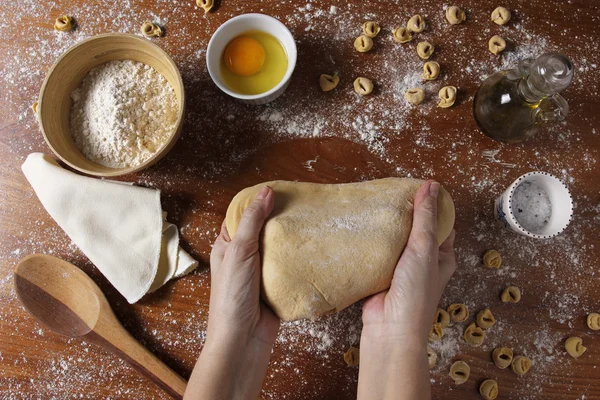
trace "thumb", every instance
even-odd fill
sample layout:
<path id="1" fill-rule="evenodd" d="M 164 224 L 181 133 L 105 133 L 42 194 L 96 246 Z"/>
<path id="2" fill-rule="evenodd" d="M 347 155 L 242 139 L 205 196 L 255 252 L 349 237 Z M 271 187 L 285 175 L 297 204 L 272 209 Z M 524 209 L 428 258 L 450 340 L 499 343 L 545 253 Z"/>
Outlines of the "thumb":
<path id="1" fill-rule="evenodd" d="M 253 202 L 245 209 L 240 221 L 237 232 L 231 242 L 241 244 L 245 247 L 258 242 L 260 233 L 266 219 L 270 214 L 274 206 L 274 194 L 272 189 L 267 186 L 263 186 L 259 191 Z"/>
<path id="2" fill-rule="evenodd" d="M 439 183 L 432 180 L 429 180 L 420 187 L 415 196 L 414 203 L 414 207 L 413 224 L 408 243 L 408 246 L 420 251 L 433 251 L 438 249 L 437 228 L 437 199 L 440 187 Z"/>

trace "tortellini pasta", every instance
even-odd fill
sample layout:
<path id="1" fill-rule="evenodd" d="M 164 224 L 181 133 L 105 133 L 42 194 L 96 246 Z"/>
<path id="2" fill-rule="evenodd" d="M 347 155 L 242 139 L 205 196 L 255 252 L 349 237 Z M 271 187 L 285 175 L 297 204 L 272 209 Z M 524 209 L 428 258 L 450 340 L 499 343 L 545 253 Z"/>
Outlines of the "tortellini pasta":
<path id="1" fill-rule="evenodd" d="M 71 31 L 74 27 L 73 20 L 72 16 L 64 15 L 57 18 L 56 19 L 54 25 L 54 29 L 58 31 L 66 32 L 67 31 Z"/>
<path id="2" fill-rule="evenodd" d="M 373 38 L 377 36 L 380 31 L 380 27 L 377 23 L 372 21 L 368 21 L 363 24 L 363 31 L 366 37 Z"/>
<path id="3" fill-rule="evenodd" d="M 470 367 L 463 361 L 455 361 L 450 368 L 450 374 L 449 372 L 450 377 L 454 380 L 455 384 L 458 385 L 465 383 L 468 379 L 470 375 Z"/>
<path id="4" fill-rule="evenodd" d="M 440 341 L 444 334 L 442 326 L 440 323 L 434 323 L 431 329 L 428 337 L 430 341 Z"/>
<path id="5" fill-rule="evenodd" d="M 431 61 L 429 61 L 424 64 L 423 70 L 423 74 L 420 76 L 425 80 L 434 80 L 438 78 L 440 71 L 440 67 L 439 63 Z"/>
<path id="6" fill-rule="evenodd" d="M 600 330 L 600 314 L 596 313 L 590 313 L 587 317 L 587 325 L 590 329 L 595 330 Z"/>
<path id="7" fill-rule="evenodd" d="M 446 310 L 439 308 L 438 308 L 434 319 L 434 323 L 438 323 L 440 324 L 442 328 L 446 328 L 448 325 L 450 321 L 450 317 Z"/>
<path id="8" fill-rule="evenodd" d="M 323 92 L 324 91 L 325 92 L 333 90 L 338 84 L 340 80 L 340 79 L 336 72 L 334 75 L 320 74 L 319 84 Z"/>
<path id="9" fill-rule="evenodd" d="M 495 35 L 489 40 L 488 45 L 489 51 L 496 55 L 500 53 L 506 48 L 506 44 L 505 40 L 501 37 L 497 35 Z"/>
<path id="10" fill-rule="evenodd" d="M 582 343 L 582 339 L 578 337 L 569 337 L 565 342 L 565 348 L 568 354 L 572 356 L 573 358 L 577 358 L 584 354 L 587 349 Z"/>
<path id="11" fill-rule="evenodd" d="M 372 49 L 373 45 L 373 40 L 365 35 L 361 35 L 355 39 L 354 44 L 355 49 L 360 52 L 367 52 Z"/>
<path id="12" fill-rule="evenodd" d="M 477 325 L 483 329 L 488 329 L 492 327 L 495 323 L 495 319 L 492 313 L 489 309 L 486 308 L 478 313 L 476 320 L 477 321 Z"/>
<path id="13" fill-rule="evenodd" d="M 487 379 L 480 384 L 479 391 L 482 397 L 486 400 L 493 400 L 497 398 L 499 390 L 498 385 L 496 381 L 491 379 Z"/>
<path id="14" fill-rule="evenodd" d="M 440 100 L 437 107 L 446 108 L 451 107 L 455 103 L 457 92 L 457 88 L 453 86 L 446 86 L 441 88 L 438 94 Z"/>
<path id="15" fill-rule="evenodd" d="M 366 95 L 370 94 L 373 90 L 374 86 L 371 80 L 367 78 L 363 77 L 359 77 L 355 79 L 354 84 L 353 83 L 355 92 L 361 95 Z"/>
<path id="16" fill-rule="evenodd" d="M 483 256 L 483 263 L 485 267 L 499 269 L 502 264 L 502 259 L 500 253 L 497 251 L 492 249 L 487 251 L 486 251 Z"/>
<path id="17" fill-rule="evenodd" d="M 149 37 L 158 37 L 162 36 L 162 29 L 157 25 L 148 21 L 147 21 L 142 24 L 142 25 L 140 29 L 141 32 L 144 36 Z"/>
<path id="18" fill-rule="evenodd" d="M 412 32 L 416 33 L 420 33 L 421 32 L 425 29 L 426 25 L 424 18 L 418 14 L 413 16 L 409 19 L 409 20 L 407 24 L 407 29 Z"/>
<path id="19" fill-rule="evenodd" d="M 412 40 L 412 34 L 407 28 L 403 27 L 399 27 L 394 29 L 393 34 L 393 40 L 399 43 L 406 43 Z"/>
<path id="20" fill-rule="evenodd" d="M 428 345 L 427 344 L 427 349 L 428 363 L 429 369 L 431 369 L 436 365 L 437 359 L 437 355 L 433 349 Z"/>
<path id="21" fill-rule="evenodd" d="M 509 10 L 503 7 L 498 7 L 492 11 L 491 16 L 491 21 L 499 25 L 503 25 L 507 23 L 511 18 L 511 14 Z"/>
<path id="22" fill-rule="evenodd" d="M 212 10 L 212 9 L 214 5 L 214 0 L 196 0 L 196 3 L 198 7 L 203 9 L 205 14 Z"/>
<path id="23" fill-rule="evenodd" d="M 480 327 L 476 326 L 475 322 L 472 322 L 465 330 L 463 336 L 466 343 L 475 347 L 479 346 L 483 343 L 485 336 L 484 331 Z"/>
<path id="24" fill-rule="evenodd" d="M 463 304 L 458 303 L 454 303 L 449 306 L 447 310 L 451 318 L 454 322 L 463 322 L 468 318 L 469 314 L 467 307 Z"/>
<path id="25" fill-rule="evenodd" d="M 501 300 L 506 303 L 517 303 L 520 301 L 521 297 L 521 293 L 519 288 L 515 286 L 509 286 L 502 292 L 501 296 Z"/>
<path id="26" fill-rule="evenodd" d="M 531 367 L 532 363 L 530 359 L 528 357 L 522 356 L 516 356 L 513 360 L 511 365 L 511 369 L 516 373 L 519 375 L 523 375 L 526 374 Z"/>
<path id="27" fill-rule="evenodd" d="M 510 348 L 504 347 L 500 347 L 502 348 L 497 348 L 493 350 L 492 354 L 492 358 L 495 365 L 500 369 L 504 369 L 511 365 L 513 360 L 513 352 Z"/>
<path id="28" fill-rule="evenodd" d="M 463 10 L 456 6 L 451 6 L 446 9 L 446 13 L 445 14 L 446 18 L 450 24 L 454 25 L 462 23 L 466 18 L 465 12 Z"/>
<path id="29" fill-rule="evenodd" d="M 405 98 L 408 102 L 412 104 L 417 105 L 423 102 L 425 96 L 424 93 L 423 89 L 419 88 L 411 88 L 413 89 L 408 89 L 405 93 Z"/>
<path id="30" fill-rule="evenodd" d="M 360 353 L 358 348 L 351 346 L 344 354 L 344 361 L 350 366 L 355 366 L 359 365 Z"/>
<path id="31" fill-rule="evenodd" d="M 424 60 L 429 59 L 434 52 L 435 49 L 433 45 L 426 41 L 422 41 L 424 42 L 419 42 L 416 49 L 419 57 Z"/>

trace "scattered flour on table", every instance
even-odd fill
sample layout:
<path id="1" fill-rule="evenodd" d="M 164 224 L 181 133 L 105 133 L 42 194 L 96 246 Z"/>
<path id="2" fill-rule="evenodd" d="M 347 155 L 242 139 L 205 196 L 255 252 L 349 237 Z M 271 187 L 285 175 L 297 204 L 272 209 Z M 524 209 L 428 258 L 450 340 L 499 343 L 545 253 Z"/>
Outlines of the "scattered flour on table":
<path id="1" fill-rule="evenodd" d="M 73 107 L 71 113 L 71 133 L 76 145 L 87 158 L 105 166 L 119 168 L 136 166 L 144 162 L 159 150 L 167 142 L 173 131 L 177 119 L 178 107 L 173 88 L 163 76 L 151 67 L 143 63 L 129 60 L 112 61 L 92 69 L 83 81 L 81 86 L 72 92 Z"/>

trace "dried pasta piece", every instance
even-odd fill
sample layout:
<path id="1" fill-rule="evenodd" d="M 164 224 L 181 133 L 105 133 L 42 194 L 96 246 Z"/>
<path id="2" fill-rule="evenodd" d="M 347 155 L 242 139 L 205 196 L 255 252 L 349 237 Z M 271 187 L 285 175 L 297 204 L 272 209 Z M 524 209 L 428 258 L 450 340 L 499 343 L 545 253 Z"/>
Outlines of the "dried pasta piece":
<path id="1" fill-rule="evenodd" d="M 451 6 L 446 9 L 446 13 L 445 14 L 446 18 L 450 24 L 454 25 L 459 24 L 466 20 L 466 16 L 464 11 L 460 8 L 456 6 Z"/>
<path id="2" fill-rule="evenodd" d="M 444 334 L 443 329 L 440 323 L 434 323 L 429 334 L 429 340 L 432 341 L 440 341 Z"/>
<path id="3" fill-rule="evenodd" d="M 57 18 L 56 19 L 54 24 L 54 28 L 55 30 L 63 32 L 70 31 L 74 28 L 73 20 L 72 16 L 64 15 Z"/>
<path id="4" fill-rule="evenodd" d="M 437 355 L 433 349 L 428 345 L 427 348 L 427 352 L 429 369 L 432 369 L 435 365 L 437 361 Z"/>
<path id="5" fill-rule="evenodd" d="M 471 345 L 476 347 L 481 345 L 484 341 L 485 335 L 484 331 L 479 327 L 476 326 L 475 322 L 472 322 L 465 330 L 463 336 L 467 344 Z"/>
<path id="6" fill-rule="evenodd" d="M 422 41 L 424 42 L 419 42 L 417 46 L 417 53 L 420 58 L 425 60 L 430 58 L 432 54 L 433 54 L 435 49 L 433 45 L 426 41 Z"/>
<path id="7" fill-rule="evenodd" d="M 509 348 L 503 347 L 501 348 L 497 348 L 493 350 L 492 357 L 494 363 L 499 369 L 504 369 L 511 365 L 513 360 L 513 351 Z"/>
<path id="8" fill-rule="evenodd" d="M 374 86 L 371 80 L 367 78 L 363 77 L 359 77 L 357 78 L 356 78 L 353 85 L 354 85 L 355 92 L 361 95 L 366 95 L 370 94 L 373 90 Z"/>
<path id="9" fill-rule="evenodd" d="M 501 37 L 497 35 L 495 35 L 489 40 L 488 45 L 489 51 L 496 55 L 500 53 L 506 48 L 506 44 L 505 40 Z"/>
<path id="10" fill-rule="evenodd" d="M 464 304 L 456 303 L 450 305 L 447 310 L 451 318 L 454 322 L 463 322 L 468 318 L 469 314 L 469 312 L 467 308 Z"/>
<path id="11" fill-rule="evenodd" d="M 377 23 L 372 21 L 368 21 L 363 24 L 363 31 L 366 37 L 373 38 L 377 36 L 380 31 L 380 27 Z"/>
<path id="12" fill-rule="evenodd" d="M 333 90 L 338 84 L 340 79 L 339 78 L 339 77 L 336 72 L 334 75 L 320 74 L 319 84 L 323 92 L 324 91 L 325 92 Z"/>
<path id="13" fill-rule="evenodd" d="M 489 309 L 486 308 L 478 313 L 476 320 L 477 321 L 477 325 L 483 329 L 488 329 L 492 327 L 495 323 L 496 322 L 494 317 L 492 313 Z"/>
<path id="14" fill-rule="evenodd" d="M 412 16 L 407 23 L 407 29 L 415 33 L 419 33 L 423 31 L 425 29 L 426 25 L 424 18 L 418 14 L 417 14 L 413 16 Z"/>
<path id="15" fill-rule="evenodd" d="M 497 398 L 499 390 L 498 385 L 496 381 L 491 379 L 489 379 L 482 382 L 479 388 L 479 391 L 482 397 L 487 400 L 493 400 Z"/>
<path id="16" fill-rule="evenodd" d="M 149 37 L 158 37 L 162 36 L 163 32 L 161 28 L 157 25 L 148 21 L 145 21 L 142 25 L 140 29 L 141 32 L 144 36 Z"/>
<path id="17" fill-rule="evenodd" d="M 521 297 L 521 293 L 519 288 L 515 286 L 509 286 L 502 292 L 501 296 L 501 300 L 506 303 L 517 303 L 520 301 Z"/>
<path id="18" fill-rule="evenodd" d="M 507 23 L 511 18 L 511 14 L 509 10 L 503 7 L 498 7 L 492 11 L 491 16 L 491 21 L 499 25 L 503 25 Z"/>
<path id="19" fill-rule="evenodd" d="M 565 348 L 568 354 L 572 356 L 573 358 L 577 358 L 581 356 L 587 349 L 582 343 L 582 339 L 578 337 L 569 337 L 565 342 Z"/>
<path id="20" fill-rule="evenodd" d="M 373 40 L 365 35 L 361 35 L 355 39 L 354 44 L 355 49 L 360 52 L 367 52 L 372 49 L 373 45 Z"/>
<path id="21" fill-rule="evenodd" d="M 211 11 L 214 5 L 214 0 L 196 0 L 196 3 L 198 7 L 203 9 L 205 14 Z"/>
<path id="22" fill-rule="evenodd" d="M 393 40 L 399 43 L 406 43 L 412 40 L 412 34 L 407 28 L 403 27 L 399 27 L 394 29 L 393 34 Z"/>
<path id="23" fill-rule="evenodd" d="M 360 353 L 358 348 L 351 346 L 344 354 L 344 359 L 348 366 L 358 366 L 359 364 Z"/>
<path id="24" fill-rule="evenodd" d="M 440 324 L 442 328 L 446 328 L 448 325 L 450 321 L 450 317 L 447 311 L 443 309 L 439 308 L 438 308 L 434 319 L 434 323 L 438 323 Z"/>
<path id="25" fill-rule="evenodd" d="M 470 375 L 470 367 L 463 361 L 455 361 L 450 368 L 450 374 L 449 372 L 450 377 L 454 380 L 455 384 L 458 385 L 465 383 L 468 379 Z"/>
<path id="26" fill-rule="evenodd" d="M 437 107 L 446 108 L 451 107 L 455 103 L 457 91 L 457 88 L 453 86 L 446 86 L 441 88 L 438 94 L 440 100 Z"/>
<path id="27" fill-rule="evenodd" d="M 423 89 L 419 88 L 411 88 L 413 89 L 408 89 L 405 93 L 405 98 L 408 102 L 412 104 L 417 105 L 423 102 L 424 98 L 424 93 Z"/>
<path id="28" fill-rule="evenodd" d="M 429 61 L 424 64 L 423 71 L 423 73 L 421 77 L 425 80 L 434 80 L 438 78 L 440 71 L 440 67 L 439 63 L 433 61 Z"/>
<path id="29" fill-rule="evenodd" d="M 590 313 L 587 317 L 587 325 L 590 329 L 595 330 L 600 330 L 600 314 L 596 313 Z"/>
<path id="30" fill-rule="evenodd" d="M 483 256 L 483 263 L 485 267 L 499 269 L 502 264 L 502 259 L 500 253 L 497 251 L 492 249 L 487 251 L 486 251 Z"/>
<path id="31" fill-rule="evenodd" d="M 516 373 L 519 375 L 523 375 L 527 373 L 530 368 L 531 368 L 532 362 L 528 357 L 522 356 L 516 356 L 513 360 L 511 365 L 511 369 Z"/>

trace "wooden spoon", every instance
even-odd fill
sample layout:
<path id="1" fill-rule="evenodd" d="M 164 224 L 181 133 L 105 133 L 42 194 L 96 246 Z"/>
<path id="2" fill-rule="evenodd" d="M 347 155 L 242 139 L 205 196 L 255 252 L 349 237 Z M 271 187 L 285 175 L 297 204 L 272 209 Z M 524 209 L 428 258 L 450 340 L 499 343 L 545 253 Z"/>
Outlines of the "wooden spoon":
<path id="1" fill-rule="evenodd" d="M 101 290 L 88 275 L 71 263 L 49 255 L 33 254 L 22 259 L 15 270 L 14 277 L 17 295 L 27 310 L 41 323 L 57 333 L 71 337 L 79 337 L 100 346 L 121 358 L 150 379 L 177 400 L 182 398 L 186 387 L 186 381 L 173 371 L 132 337 L 120 324 Z"/>

